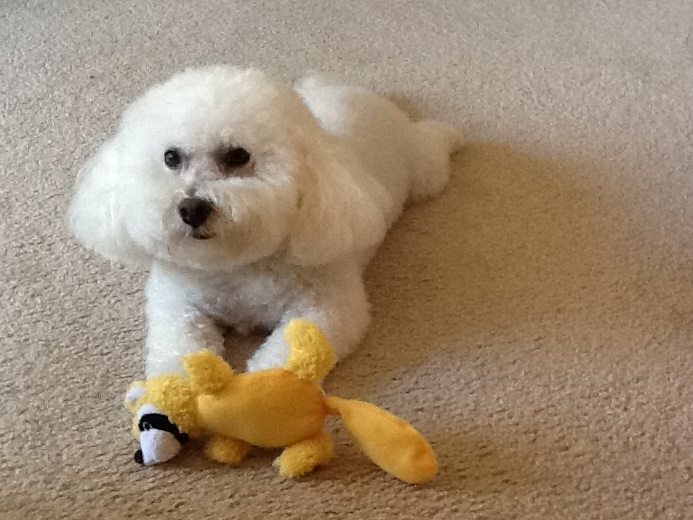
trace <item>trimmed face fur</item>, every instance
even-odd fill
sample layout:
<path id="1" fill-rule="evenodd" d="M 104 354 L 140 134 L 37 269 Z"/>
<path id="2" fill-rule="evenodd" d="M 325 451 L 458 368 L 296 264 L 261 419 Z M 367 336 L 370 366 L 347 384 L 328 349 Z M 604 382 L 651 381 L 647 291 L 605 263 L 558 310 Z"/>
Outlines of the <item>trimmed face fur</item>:
<path id="1" fill-rule="evenodd" d="M 338 147 L 320 127 L 295 91 L 268 78 L 261 72 L 222 66 L 185 72 L 148 91 L 125 112 L 118 131 L 83 169 L 69 214 L 69 226 L 80 241 L 111 259 L 148 265 L 153 260 L 169 262 L 188 268 L 219 271 L 277 254 L 287 254 L 293 263 L 313 263 L 326 248 L 314 231 L 316 216 L 350 228 L 367 219 L 376 208 L 361 207 L 366 212 L 352 219 L 334 212 L 347 211 L 343 204 L 332 204 L 331 198 L 345 198 L 339 187 L 315 177 L 329 177 L 332 171 L 343 169 L 339 177 L 348 180 L 348 158 L 341 159 Z M 327 233 L 340 235 L 339 229 L 325 229 Z"/>

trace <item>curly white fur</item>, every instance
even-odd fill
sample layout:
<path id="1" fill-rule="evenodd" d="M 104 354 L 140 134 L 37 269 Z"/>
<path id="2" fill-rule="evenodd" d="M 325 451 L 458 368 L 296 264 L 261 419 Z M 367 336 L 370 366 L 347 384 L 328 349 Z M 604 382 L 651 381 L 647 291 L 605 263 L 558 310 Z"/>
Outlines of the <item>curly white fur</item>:
<path id="1" fill-rule="evenodd" d="M 112 260 L 151 267 L 146 290 L 146 376 L 179 369 L 178 356 L 205 347 L 219 351 L 224 343 L 220 326 L 232 326 L 242 331 L 259 326 L 273 331 L 248 362 L 249 371 L 282 365 L 287 353 L 281 328 L 293 317 L 305 318 L 319 324 L 341 358 L 359 343 L 369 324 L 368 304 L 361 271 L 408 200 L 432 196 L 443 188 L 449 176 L 449 156 L 461 145 L 456 129 L 437 121 L 415 121 L 386 98 L 361 89 L 311 77 L 292 89 L 258 71 L 221 66 L 186 71 L 149 90 L 126 110 L 118 131 L 82 169 L 69 212 L 69 227 L 81 243 Z M 177 207 L 183 199 L 193 195 L 210 202 L 214 210 L 203 226 L 204 241 L 182 220 Z M 221 170 L 214 158 L 227 147 L 242 147 L 250 153 L 251 161 L 236 174 Z M 164 163 L 164 153 L 174 147 L 187 157 L 180 168 L 173 170 Z"/>

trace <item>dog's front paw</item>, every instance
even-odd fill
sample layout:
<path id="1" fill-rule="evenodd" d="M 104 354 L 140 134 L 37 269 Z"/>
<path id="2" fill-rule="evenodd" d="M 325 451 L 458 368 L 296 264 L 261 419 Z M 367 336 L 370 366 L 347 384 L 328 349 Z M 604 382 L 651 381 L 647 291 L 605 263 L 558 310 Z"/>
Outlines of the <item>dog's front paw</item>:
<path id="1" fill-rule="evenodd" d="M 285 341 L 281 330 L 275 330 L 259 348 L 250 359 L 246 362 L 246 371 L 253 372 L 275 368 L 279 368 L 284 366 L 288 357 L 289 348 Z"/>

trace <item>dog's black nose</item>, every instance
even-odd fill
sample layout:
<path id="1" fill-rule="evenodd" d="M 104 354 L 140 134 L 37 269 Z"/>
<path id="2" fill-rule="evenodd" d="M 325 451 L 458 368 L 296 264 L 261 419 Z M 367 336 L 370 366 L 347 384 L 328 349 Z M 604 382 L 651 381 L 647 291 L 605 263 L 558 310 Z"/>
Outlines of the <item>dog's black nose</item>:
<path id="1" fill-rule="evenodd" d="M 141 449 L 140 449 L 136 451 L 134 457 L 135 462 L 139 464 L 144 464 L 143 455 L 143 453 Z"/>
<path id="2" fill-rule="evenodd" d="M 204 224 L 211 213 L 213 209 L 211 203 L 203 199 L 195 197 L 190 197 L 181 201 L 178 207 L 179 215 L 183 222 L 194 228 L 197 228 Z"/>

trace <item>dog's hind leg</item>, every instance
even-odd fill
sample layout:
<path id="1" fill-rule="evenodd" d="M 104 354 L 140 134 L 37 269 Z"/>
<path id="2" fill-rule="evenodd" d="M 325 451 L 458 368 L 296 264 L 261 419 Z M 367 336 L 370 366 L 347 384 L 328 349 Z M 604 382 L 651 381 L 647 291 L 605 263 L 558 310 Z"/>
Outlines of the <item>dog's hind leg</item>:
<path id="1" fill-rule="evenodd" d="M 422 200 L 437 195 L 444 187 L 449 179 L 450 171 L 450 157 L 462 147 L 462 138 L 459 130 L 449 124 L 434 120 L 423 120 L 413 124 L 410 135 L 411 149 L 413 160 L 413 177 L 411 183 L 410 195 L 414 201 Z"/>

